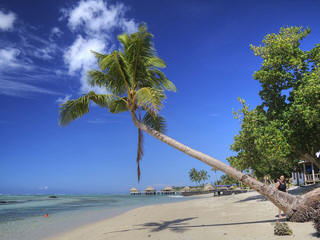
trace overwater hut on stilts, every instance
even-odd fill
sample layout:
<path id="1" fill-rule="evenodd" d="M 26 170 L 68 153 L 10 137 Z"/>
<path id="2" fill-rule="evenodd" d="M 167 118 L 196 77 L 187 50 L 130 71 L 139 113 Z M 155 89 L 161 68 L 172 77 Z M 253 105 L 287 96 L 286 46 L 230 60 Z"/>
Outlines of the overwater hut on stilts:
<path id="1" fill-rule="evenodd" d="M 166 186 L 166 187 L 162 189 L 161 194 L 168 195 L 170 195 L 175 194 L 175 193 L 172 187 L 168 186 Z"/>
<path id="2" fill-rule="evenodd" d="M 130 195 L 141 195 L 141 192 L 137 189 L 134 187 L 133 186 L 130 190 Z"/>
<path id="3" fill-rule="evenodd" d="M 155 188 L 154 188 L 150 186 L 145 189 L 145 194 L 148 195 L 156 195 L 156 191 Z"/>

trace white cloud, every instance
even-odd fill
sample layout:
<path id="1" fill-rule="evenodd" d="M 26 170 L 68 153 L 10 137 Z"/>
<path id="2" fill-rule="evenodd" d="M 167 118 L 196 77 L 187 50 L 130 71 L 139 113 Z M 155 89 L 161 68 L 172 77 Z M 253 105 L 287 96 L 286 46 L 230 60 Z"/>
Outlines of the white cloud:
<path id="1" fill-rule="evenodd" d="M 68 65 L 69 69 L 69 75 L 73 75 L 79 71 L 81 75 L 81 92 L 87 92 L 92 89 L 87 83 L 87 78 L 86 74 L 88 70 L 96 67 L 96 57 L 92 54 L 91 50 L 99 52 L 103 52 L 105 48 L 105 42 L 101 39 L 97 39 L 93 38 L 85 39 L 79 34 L 77 38 L 74 42 L 67 50 L 64 55 L 64 62 Z M 95 90 L 98 92 L 103 92 L 97 88 Z"/>
<path id="2" fill-rule="evenodd" d="M 81 92 L 85 92 L 92 90 L 99 92 L 104 92 L 104 90 L 97 88 L 92 89 L 87 82 L 87 77 L 86 73 L 90 69 L 98 68 L 94 55 L 89 51 L 92 50 L 103 53 L 110 52 L 114 49 L 115 31 L 131 33 L 137 31 L 138 27 L 134 20 L 129 20 L 124 17 L 126 10 L 125 6 L 122 4 L 110 5 L 106 2 L 102 0 L 81 0 L 74 8 L 62 10 L 65 19 L 67 19 L 70 30 L 76 34 L 76 38 L 68 48 L 64 55 L 64 61 L 68 68 L 70 75 L 79 74 L 81 75 Z"/>
<path id="3" fill-rule="evenodd" d="M 14 13 L 10 12 L 6 13 L 0 10 L 0 30 L 5 31 L 11 30 L 13 27 L 14 23 L 16 19 L 16 15 Z"/>
<path id="4" fill-rule="evenodd" d="M 130 20 L 124 19 L 122 21 L 124 31 L 128 33 L 133 33 L 137 31 L 138 30 L 138 26 L 137 23 L 134 22 L 134 20 Z"/>
<path id="5" fill-rule="evenodd" d="M 87 69 L 94 66 L 96 62 L 95 56 L 91 53 L 91 49 L 98 52 L 102 52 L 105 48 L 105 44 L 102 40 L 93 38 L 94 39 L 85 39 L 80 35 L 78 35 L 78 36 L 72 45 L 69 47 L 64 55 L 64 60 L 69 66 L 69 74 L 74 74 L 77 70 Z"/>
<path id="6" fill-rule="evenodd" d="M 58 27 L 53 27 L 50 34 L 50 38 L 56 37 L 60 37 L 63 33 Z"/>
<path id="7" fill-rule="evenodd" d="M 69 12 L 68 17 L 68 24 L 70 28 L 74 31 L 80 28 L 90 35 L 98 33 L 107 32 L 111 31 L 115 28 L 119 28 L 126 32 L 129 29 L 134 31 L 137 27 L 134 21 L 125 19 L 124 16 L 126 9 L 123 4 L 109 5 L 105 2 L 101 0 L 82 0 L 76 7 Z"/>
<path id="8" fill-rule="evenodd" d="M 32 67 L 25 62 L 25 61 L 18 58 L 21 53 L 19 49 L 13 48 L 2 48 L 4 49 L 0 49 L 0 70 L 5 71 L 9 70 L 12 68 L 18 68 L 31 69 Z"/>
<path id="9" fill-rule="evenodd" d="M 28 96 L 31 93 L 38 93 L 55 95 L 59 95 L 59 93 L 29 84 L 19 82 L 15 82 L 6 80 L 0 79 L 0 95 L 5 95 L 9 96 L 22 97 Z"/>
<path id="10" fill-rule="evenodd" d="M 6 49 L 0 49 L 0 67 L 5 67 L 10 66 L 8 67 L 13 67 L 17 65 L 17 57 L 20 53 L 21 52 L 17 49 L 12 48 L 8 48 Z"/>
<path id="11" fill-rule="evenodd" d="M 53 59 L 55 54 L 56 54 L 56 50 L 55 45 L 48 45 L 47 47 L 36 49 L 38 50 L 33 51 L 33 56 L 40 59 L 49 60 Z"/>
<path id="12" fill-rule="evenodd" d="M 56 103 L 60 104 L 64 103 L 69 100 L 70 100 L 71 96 L 72 95 L 66 95 L 64 98 L 60 97 L 56 100 Z"/>
<path id="13" fill-rule="evenodd" d="M 55 71 L 54 69 L 54 73 L 58 76 L 60 76 L 65 75 L 64 71 L 60 69 L 56 69 Z"/>
<path id="14" fill-rule="evenodd" d="M 28 82 L 42 81 L 42 82 L 51 80 L 56 77 L 54 66 L 52 64 L 47 66 L 42 64 L 45 59 L 45 61 L 54 59 L 62 50 L 54 39 L 50 37 L 53 33 L 56 36 L 60 34 L 59 29 L 54 27 L 47 35 L 42 35 L 38 28 L 29 25 L 20 21 L 14 26 L 16 19 L 16 15 L 11 12 L 5 13 L 0 10 L 0 30 L 13 30 L 12 34 L 17 35 L 13 42 L 11 38 L 4 35 L 0 42 L 0 95 L 23 97 L 27 97 L 35 93 L 50 94 L 59 94 L 41 87 L 35 86 L 34 83 L 30 84 Z M 38 62 L 39 58 L 43 62 Z"/>
<path id="15" fill-rule="evenodd" d="M 21 48 L 22 46 L 23 52 L 26 56 L 28 56 L 33 57 L 44 60 L 50 60 L 54 59 L 56 55 L 62 51 L 62 50 L 57 44 L 54 40 L 52 36 L 52 31 L 50 34 L 48 38 L 45 38 L 38 36 L 31 32 L 23 30 L 20 30 Z"/>

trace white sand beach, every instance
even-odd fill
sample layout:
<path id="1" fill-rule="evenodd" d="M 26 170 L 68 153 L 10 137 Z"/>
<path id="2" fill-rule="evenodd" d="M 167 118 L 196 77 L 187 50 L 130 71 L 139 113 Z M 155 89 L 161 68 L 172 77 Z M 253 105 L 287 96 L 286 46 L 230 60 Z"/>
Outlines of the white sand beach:
<path id="1" fill-rule="evenodd" d="M 271 203 L 255 192 L 249 192 L 244 194 L 216 197 L 212 197 L 212 195 L 206 195 L 201 198 L 183 202 L 157 205 L 147 206 L 131 210 L 118 216 L 98 222 L 83 226 L 68 232 L 46 239 L 55 240 L 98 240 L 149 239 L 159 239 L 174 240 L 181 239 L 186 240 L 215 239 L 261 239 L 259 240 L 268 239 L 317 239 L 314 229 L 311 222 L 305 223 L 297 223 L 287 222 L 293 231 L 293 235 L 281 237 L 274 236 L 274 225 L 277 220 L 277 208 Z"/>

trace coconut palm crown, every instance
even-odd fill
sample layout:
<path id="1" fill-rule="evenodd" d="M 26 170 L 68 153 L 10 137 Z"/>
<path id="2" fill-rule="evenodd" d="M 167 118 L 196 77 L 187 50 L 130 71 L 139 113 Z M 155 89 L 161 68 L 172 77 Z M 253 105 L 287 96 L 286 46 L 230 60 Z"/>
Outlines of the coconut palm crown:
<path id="1" fill-rule="evenodd" d="M 112 114 L 128 111 L 137 119 L 149 127 L 160 132 L 165 132 L 166 128 L 165 119 L 158 113 L 163 106 L 163 102 L 166 97 L 165 90 L 176 91 L 175 85 L 170 81 L 160 69 L 166 67 L 165 62 L 157 56 L 153 41 L 153 35 L 147 31 L 147 24 L 140 24 L 138 32 L 131 34 L 122 34 L 117 37 L 122 46 L 122 50 L 115 50 L 109 54 L 104 54 L 93 52 L 97 60 L 100 70 L 93 70 L 88 72 L 88 81 L 90 86 L 104 88 L 108 94 L 98 94 L 92 91 L 74 100 L 67 101 L 61 105 L 59 116 L 59 124 L 65 126 L 74 120 L 89 112 L 89 106 L 91 101 L 102 107 L 108 109 Z M 140 170 L 139 163 L 143 154 L 143 133 L 139 127 L 138 134 L 137 169 L 138 182 L 140 179 Z"/>

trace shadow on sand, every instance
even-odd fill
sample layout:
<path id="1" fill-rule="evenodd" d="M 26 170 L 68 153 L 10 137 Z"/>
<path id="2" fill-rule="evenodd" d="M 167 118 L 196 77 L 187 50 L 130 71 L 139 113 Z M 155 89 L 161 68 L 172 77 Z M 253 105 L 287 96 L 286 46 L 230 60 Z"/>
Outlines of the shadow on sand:
<path id="1" fill-rule="evenodd" d="M 251 196 L 240 200 L 236 202 L 240 203 L 238 202 L 243 202 L 255 200 L 262 201 L 267 201 L 267 200 L 264 196 L 260 195 L 254 195 L 256 196 Z"/>
<path id="2" fill-rule="evenodd" d="M 197 218 L 198 217 L 191 217 L 189 218 L 177 219 L 169 221 L 153 222 L 148 222 L 143 224 L 137 225 L 136 224 L 137 228 L 126 229 L 118 231 L 108 232 L 109 233 L 124 232 L 142 230 L 149 230 L 149 232 L 159 232 L 168 229 L 174 232 L 182 233 L 193 228 L 200 228 L 215 227 L 224 226 L 245 225 L 251 224 L 268 223 L 273 223 L 280 220 L 275 219 L 269 220 L 254 221 L 240 222 L 226 223 L 212 224 L 190 225 L 189 226 L 188 221 L 190 221 Z"/>

